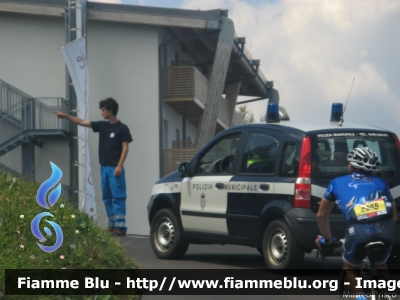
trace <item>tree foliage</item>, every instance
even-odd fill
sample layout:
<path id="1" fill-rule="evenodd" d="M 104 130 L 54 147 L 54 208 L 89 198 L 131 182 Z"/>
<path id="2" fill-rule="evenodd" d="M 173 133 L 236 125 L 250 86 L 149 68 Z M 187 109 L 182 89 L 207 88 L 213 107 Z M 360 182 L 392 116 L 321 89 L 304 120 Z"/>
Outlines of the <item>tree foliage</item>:
<path id="1" fill-rule="evenodd" d="M 25 181 L 24 178 L 15 178 L 11 173 L 0 173 L 0 299 L 5 289 L 5 269 L 134 269 L 138 268 L 132 258 L 127 255 L 125 249 L 118 239 L 98 226 L 96 221 L 83 212 L 75 208 L 68 200 L 61 197 L 56 204 L 48 210 L 53 216 L 50 220 L 55 222 L 62 228 L 64 240 L 60 248 L 53 252 L 48 253 L 43 251 L 38 247 L 38 239 L 32 234 L 31 225 L 33 218 L 45 210 L 37 203 L 36 196 L 38 188 L 38 183 Z M 33 296 L 8 295 L 6 299 L 95 299 L 90 296 L 65 297 L 52 295 Z M 106 296 L 96 296 L 96 299 L 140 299 L 140 296 L 122 295 L 110 295 Z M 54 245 L 56 236 L 47 234 L 46 241 L 39 241 L 41 244 L 49 246 Z M 45 222 L 41 222 L 40 229 L 41 233 L 48 232 L 44 231 Z"/>
<path id="2" fill-rule="evenodd" d="M 248 108 L 247 105 L 243 105 L 238 107 L 238 113 L 243 117 L 244 121 L 247 125 L 249 123 L 253 123 L 255 122 L 254 115 Z"/>

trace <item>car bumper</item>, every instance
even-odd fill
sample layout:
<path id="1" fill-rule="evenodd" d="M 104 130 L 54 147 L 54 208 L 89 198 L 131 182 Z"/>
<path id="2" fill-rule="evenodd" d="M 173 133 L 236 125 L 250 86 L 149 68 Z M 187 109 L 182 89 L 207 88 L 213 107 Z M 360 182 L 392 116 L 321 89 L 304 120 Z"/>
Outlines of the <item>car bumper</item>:
<path id="1" fill-rule="evenodd" d="M 308 251 L 315 248 L 315 241 L 316 237 L 320 234 L 317 224 L 316 218 L 316 214 L 309 209 L 293 208 L 287 212 L 285 216 L 286 220 L 289 224 L 298 243 Z M 344 238 L 347 224 L 343 215 L 339 214 L 331 214 L 329 218 L 330 222 L 330 226 L 333 236 L 337 238 Z M 400 247 L 400 223 L 399 221 L 395 224 L 394 233 L 394 247 Z"/>

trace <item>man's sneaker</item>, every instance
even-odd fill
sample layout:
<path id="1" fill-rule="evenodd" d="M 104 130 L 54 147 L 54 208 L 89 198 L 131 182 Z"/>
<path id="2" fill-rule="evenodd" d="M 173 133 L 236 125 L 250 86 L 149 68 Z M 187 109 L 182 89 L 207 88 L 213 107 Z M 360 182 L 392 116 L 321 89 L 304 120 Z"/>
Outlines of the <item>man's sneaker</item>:
<path id="1" fill-rule="evenodd" d="M 124 229 L 120 228 L 114 228 L 113 232 L 112 230 L 112 235 L 117 236 L 126 236 L 126 233 Z"/>

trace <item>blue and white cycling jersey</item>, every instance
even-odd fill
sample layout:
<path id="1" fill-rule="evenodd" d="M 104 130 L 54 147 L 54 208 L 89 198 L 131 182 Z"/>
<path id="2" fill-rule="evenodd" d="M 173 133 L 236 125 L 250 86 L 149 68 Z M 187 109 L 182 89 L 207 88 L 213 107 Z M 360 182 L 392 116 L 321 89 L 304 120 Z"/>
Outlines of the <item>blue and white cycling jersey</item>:
<path id="1" fill-rule="evenodd" d="M 362 222 L 364 223 L 381 219 L 387 219 L 392 217 L 392 206 L 393 198 L 386 182 L 377 177 L 355 172 L 355 173 L 333 179 L 330 183 L 323 197 L 329 201 L 338 201 L 339 206 L 348 224 Z"/>

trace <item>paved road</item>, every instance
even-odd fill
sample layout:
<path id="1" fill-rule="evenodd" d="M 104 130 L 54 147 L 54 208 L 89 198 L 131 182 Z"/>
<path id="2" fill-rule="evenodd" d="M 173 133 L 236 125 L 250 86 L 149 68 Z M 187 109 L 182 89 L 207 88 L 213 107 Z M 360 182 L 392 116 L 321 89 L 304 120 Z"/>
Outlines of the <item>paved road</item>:
<path id="1" fill-rule="evenodd" d="M 190 245 L 186 254 L 181 260 L 161 260 L 156 257 L 151 249 L 148 237 L 128 235 L 120 240 L 126 249 L 128 254 L 134 259 L 139 267 L 143 269 L 261 269 L 266 268 L 265 263 L 263 258 L 256 249 L 248 247 L 228 245 L 223 246 L 219 245 Z M 236 300 L 243 299 L 263 299 L 267 298 L 273 300 L 299 299 L 302 300 L 316 300 L 321 298 L 321 296 L 248 296 L 239 295 L 219 296 L 206 296 L 202 295 L 184 296 L 172 296 L 167 295 L 163 296 L 153 296 L 145 295 L 142 300 L 183 300 L 212 299 L 225 300 L 232 299 Z M 317 269 L 328 268 L 324 266 L 320 258 L 316 258 L 315 252 L 306 255 L 303 265 L 304 268 L 313 269 L 318 273 Z M 341 258 L 328 258 L 329 268 L 342 268 Z M 338 299 L 338 296 L 323 296 L 325 300 Z"/>

